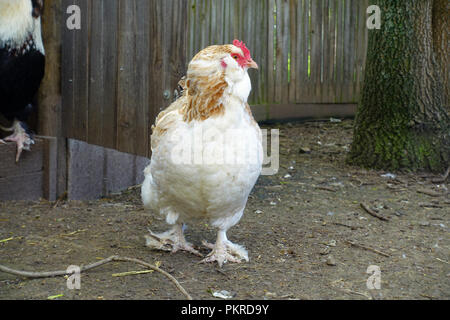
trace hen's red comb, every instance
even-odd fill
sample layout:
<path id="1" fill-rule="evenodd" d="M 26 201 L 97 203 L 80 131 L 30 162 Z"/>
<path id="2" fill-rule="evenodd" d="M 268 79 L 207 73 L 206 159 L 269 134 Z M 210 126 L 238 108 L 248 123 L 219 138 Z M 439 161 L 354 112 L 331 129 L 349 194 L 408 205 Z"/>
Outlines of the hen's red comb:
<path id="1" fill-rule="evenodd" d="M 241 48 L 243 52 L 246 59 L 251 59 L 250 51 L 249 50 L 243 42 L 244 41 L 234 40 L 233 43 L 234 46 Z"/>

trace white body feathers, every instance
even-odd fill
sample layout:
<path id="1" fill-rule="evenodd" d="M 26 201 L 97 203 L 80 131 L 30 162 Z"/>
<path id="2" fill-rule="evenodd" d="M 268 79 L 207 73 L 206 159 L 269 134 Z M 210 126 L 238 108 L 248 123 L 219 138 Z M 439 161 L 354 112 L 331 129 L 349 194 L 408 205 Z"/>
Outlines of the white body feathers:
<path id="1" fill-rule="evenodd" d="M 228 68 L 224 75 L 227 86 L 219 101 L 224 110 L 221 115 L 201 120 L 185 121 L 182 110 L 187 98 L 183 96 L 157 120 L 157 130 L 159 125 L 164 128 L 163 133 L 155 132 L 152 138 L 152 155 L 151 164 L 145 169 L 145 180 L 142 187 L 142 197 L 144 205 L 164 215 L 168 224 L 183 223 L 207 218 L 213 226 L 226 231 L 241 219 L 248 197 L 261 172 L 263 158 L 262 153 L 261 132 L 249 111 L 247 99 L 251 90 L 251 83 L 247 71 L 225 58 Z M 219 63 L 215 61 L 200 61 L 191 62 L 190 70 L 194 73 L 195 68 L 209 70 L 208 63 Z"/>
<path id="2" fill-rule="evenodd" d="M 7 46 L 13 49 L 20 49 L 27 41 L 31 34 L 36 49 L 45 55 L 45 52 L 41 32 L 41 17 L 33 18 L 32 14 L 33 8 L 30 0 L 0 0 L 0 48 Z"/>

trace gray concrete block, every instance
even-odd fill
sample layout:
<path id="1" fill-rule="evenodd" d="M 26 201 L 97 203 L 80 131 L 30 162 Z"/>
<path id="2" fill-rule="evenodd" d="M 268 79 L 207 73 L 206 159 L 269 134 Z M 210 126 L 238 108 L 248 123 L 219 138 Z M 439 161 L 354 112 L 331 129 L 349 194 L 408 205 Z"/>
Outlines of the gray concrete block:
<path id="1" fill-rule="evenodd" d="M 105 149 L 100 147 L 94 146 L 80 141 L 69 139 L 68 144 L 68 198 L 72 200 L 91 200 L 99 198 L 103 195 Z"/>
<path id="2" fill-rule="evenodd" d="M 120 152 L 114 150 L 87 144 L 87 143 L 69 139 L 68 175 L 68 198 L 72 200 L 88 200 L 97 199 L 103 196 L 108 196 L 109 194 L 121 192 L 131 186 L 137 185 L 142 183 L 144 178 L 143 171 L 149 162 L 148 158 Z"/>

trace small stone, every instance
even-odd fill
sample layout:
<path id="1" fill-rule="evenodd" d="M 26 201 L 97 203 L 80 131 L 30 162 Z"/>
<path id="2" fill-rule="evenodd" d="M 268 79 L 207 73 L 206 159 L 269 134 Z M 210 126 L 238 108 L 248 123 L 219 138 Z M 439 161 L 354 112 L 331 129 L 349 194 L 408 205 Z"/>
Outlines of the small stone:
<path id="1" fill-rule="evenodd" d="M 270 292 L 266 292 L 265 297 L 267 299 L 272 299 L 277 298 L 277 294 L 275 293 Z"/>
<path id="2" fill-rule="evenodd" d="M 332 240 L 326 245 L 332 247 L 336 247 L 337 243 L 336 240 Z"/>
<path id="3" fill-rule="evenodd" d="M 311 153 L 311 149 L 307 147 L 301 147 L 299 151 L 301 154 L 309 154 Z"/>
<path id="4" fill-rule="evenodd" d="M 330 255 L 330 257 L 329 255 L 326 261 L 326 264 L 330 266 L 336 266 L 336 261 L 333 256 Z"/>
<path id="5" fill-rule="evenodd" d="M 321 255 L 328 255 L 330 252 L 330 247 L 326 246 L 327 247 L 322 248 L 320 252 Z"/>
<path id="6" fill-rule="evenodd" d="M 227 299 L 231 299 L 236 295 L 225 290 L 221 290 L 223 291 L 215 292 L 212 294 L 214 297 L 227 300 Z"/>

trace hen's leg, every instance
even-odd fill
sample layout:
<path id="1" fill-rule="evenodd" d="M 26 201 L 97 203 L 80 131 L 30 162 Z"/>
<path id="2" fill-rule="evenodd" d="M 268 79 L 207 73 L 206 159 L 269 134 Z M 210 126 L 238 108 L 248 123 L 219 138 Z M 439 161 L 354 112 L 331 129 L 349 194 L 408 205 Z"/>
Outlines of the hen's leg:
<path id="1" fill-rule="evenodd" d="M 176 224 L 172 229 L 164 233 L 160 234 L 156 234 L 149 230 L 150 234 L 145 236 L 146 240 L 146 245 L 151 248 L 157 250 L 169 251 L 173 253 L 180 251 L 186 251 L 198 256 L 203 257 L 203 255 L 199 252 L 193 248 L 192 244 L 187 242 L 184 236 L 182 224 Z"/>
<path id="2" fill-rule="evenodd" d="M 35 143 L 30 136 L 26 131 L 24 127 L 20 121 L 15 121 L 13 127 L 12 126 L 13 133 L 12 135 L 4 139 L 4 142 L 15 142 L 17 146 L 16 161 L 17 162 L 19 162 L 20 157 L 23 150 L 30 151 L 30 147 Z"/>
<path id="3" fill-rule="evenodd" d="M 236 263 L 240 263 L 245 260 L 245 261 L 249 262 L 248 253 L 244 247 L 240 245 L 234 244 L 227 239 L 226 232 L 225 230 L 219 230 L 216 243 L 213 245 L 206 242 L 203 242 L 204 245 L 212 249 L 212 252 L 201 262 L 204 263 L 218 262 L 219 266 L 222 267 L 223 263 L 230 262 Z"/>

